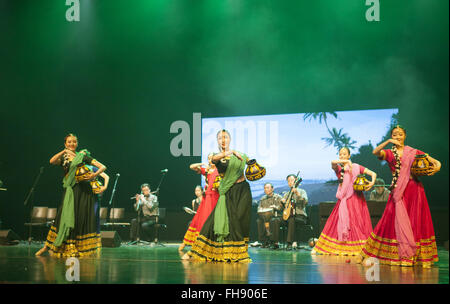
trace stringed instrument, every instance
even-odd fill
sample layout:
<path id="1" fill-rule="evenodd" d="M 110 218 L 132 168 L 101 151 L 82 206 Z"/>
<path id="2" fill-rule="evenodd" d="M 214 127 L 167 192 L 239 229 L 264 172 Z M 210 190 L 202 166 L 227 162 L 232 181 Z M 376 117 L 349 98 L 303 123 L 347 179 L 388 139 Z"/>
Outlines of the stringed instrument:
<path id="1" fill-rule="evenodd" d="M 293 213 L 294 206 L 292 198 L 293 194 L 293 189 L 298 187 L 298 186 L 302 180 L 303 179 L 298 177 L 300 172 L 300 171 L 296 174 L 295 181 L 293 187 L 292 186 L 285 202 L 285 207 L 283 211 L 283 220 L 287 221 Z"/>

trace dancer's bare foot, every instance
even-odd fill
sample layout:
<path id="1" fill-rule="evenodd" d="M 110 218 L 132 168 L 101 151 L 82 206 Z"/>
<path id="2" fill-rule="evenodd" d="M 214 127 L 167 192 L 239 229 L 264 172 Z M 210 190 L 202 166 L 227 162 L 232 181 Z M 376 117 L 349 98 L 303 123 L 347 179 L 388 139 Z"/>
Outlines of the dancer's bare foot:
<path id="1" fill-rule="evenodd" d="M 179 246 L 178 251 L 183 251 L 184 247 L 185 249 L 185 244 L 183 243 Z"/>
<path id="2" fill-rule="evenodd" d="M 39 251 L 35 253 L 35 256 L 40 256 L 48 250 L 47 246 L 44 246 L 44 247 L 39 250 Z"/>
<path id="3" fill-rule="evenodd" d="M 184 260 L 189 260 L 190 258 L 189 254 L 187 253 L 185 253 L 182 257 L 181 259 Z"/>

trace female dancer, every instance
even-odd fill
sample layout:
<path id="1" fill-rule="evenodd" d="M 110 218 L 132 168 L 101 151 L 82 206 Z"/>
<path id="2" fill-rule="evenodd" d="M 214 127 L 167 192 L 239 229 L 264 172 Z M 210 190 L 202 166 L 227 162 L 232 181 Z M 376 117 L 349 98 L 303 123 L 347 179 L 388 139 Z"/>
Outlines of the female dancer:
<path id="1" fill-rule="evenodd" d="M 103 164 L 81 152 L 76 152 L 78 141 L 76 135 L 70 134 L 65 137 L 65 149 L 55 155 L 50 159 L 50 163 L 54 165 L 62 165 L 64 172 L 63 184 L 64 190 L 63 201 L 58 211 L 55 221 L 48 234 L 44 247 L 36 253 L 36 257 L 49 250 L 50 255 L 57 257 L 79 257 L 91 255 L 98 253 L 101 248 L 101 240 L 100 236 L 97 232 L 97 221 L 94 208 L 95 202 L 95 197 L 91 185 L 89 181 L 98 177 L 106 168 Z M 85 164 L 94 166 L 99 168 L 95 174 L 84 166 Z M 86 174 L 81 174 L 83 168 Z M 77 170 L 79 174 L 76 176 Z"/>
<path id="2" fill-rule="evenodd" d="M 219 198 L 219 193 L 216 186 L 214 182 L 218 176 L 218 172 L 215 166 L 212 162 L 212 158 L 213 154 L 212 153 L 208 155 L 208 159 L 209 165 L 206 169 L 202 167 L 202 164 L 193 164 L 189 167 L 193 170 L 205 176 L 207 182 L 205 194 L 204 199 L 201 203 L 184 237 L 183 243 L 180 245 L 179 250 L 183 250 L 186 245 L 190 246 L 194 243 L 202 228 L 205 222 L 215 207 Z"/>
<path id="3" fill-rule="evenodd" d="M 192 209 L 193 211 L 197 211 L 202 203 L 203 201 L 204 193 L 203 189 L 201 185 L 197 185 L 194 190 L 194 195 L 195 193 L 196 198 L 192 200 Z"/>
<path id="4" fill-rule="evenodd" d="M 192 210 L 196 212 L 193 217 L 191 221 L 188 224 L 188 229 L 184 237 L 183 242 L 179 247 L 177 250 L 182 251 L 186 245 L 190 246 L 195 239 L 198 234 L 198 232 L 201 230 L 196 228 L 195 222 L 197 222 L 197 216 L 199 212 L 200 207 L 204 205 L 204 192 L 202 186 L 198 185 L 195 188 L 194 193 L 196 197 L 196 198 L 192 200 Z"/>
<path id="5" fill-rule="evenodd" d="M 387 162 L 393 174 L 392 184 L 390 188 L 391 192 L 383 216 L 371 234 L 361 252 L 361 258 L 376 257 L 382 264 L 406 266 L 420 265 L 430 268 L 433 263 L 438 261 L 437 249 L 432 221 L 426 196 L 422 183 L 411 172 L 411 167 L 416 154 L 426 154 L 421 151 L 405 145 L 406 131 L 402 126 L 396 126 L 391 131 L 391 139 L 384 142 L 374 149 L 373 154 Z M 427 175 L 432 175 L 439 171 L 441 167 L 440 162 L 428 156 L 429 161 L 433 164 Z M 392 149 L 384 149 L 389 143 L 393 144 Z"/>
<path id="6" fill-rule="evenodd" d="M 245 165 L 247 161 L 247 156 L 229 148 L 231 138 L 229 132 L 225 130 L 220 130 L 217 135 L 217 139 L 219 146 L 221 152 L 213 155 L 212 160 L 222 178 L 218 189 L 219 195 L 219 199 L 215 208 L 206 221 L 200 233 L 192 246 L 191 251 L 187 252 L 182 258 L 187 259 L 191 258 L 195 260 L 206 261 L 231 262 L 251 262 L 248 252 L 248 247 L 252 198 L 249 183 L 245 180 L 244 171 Z"/>
<path id="7" fill-rule="evenodd" d="M 97 226 L 97 233 L 100 234 L 100 215 L 101 201 L 103 194 L 103 192 L 107 189 L 109 182 L 110 179 L 108 175 L 104 172 L 102 172 L 99 176 L 104 180 L 103 184 L 99 181 L 98 177 L 91 181 L 91 186 L 93 182 L 94 183 L 98 183 L 99 187 L 99 188 L 95 194 L 95 199 L 94 212 L 96 216 Z M 98 171 L 98 168 L 92 165 L 88 165 L 87 167 L 94 173 Z M 84 152 L 87 156 L 91 156 L 89 151 L 85 149 L 79 152 Z"/>
<path id="8" fill-rule="evenodd" d="M 338 200 L 311 254 L 319 253 L 321 254 L 344 255 L 358 255 L 372 230 L 371 220 L 365 199 L 363 193 L 354 191 L 353 184 L 359 174 L 367 174 L 371 176 L 371 180 L 366 189 L 367 191 L 373 186 L 376 179 L 376 174 L 370 170 L 350 161 L 350 153 L 349 148 L 345 147 L 340 149 L 339 154 L 339 160 L 332 161 L 332 167 L 339 179 L 340 184 L 336 196 Z"/>

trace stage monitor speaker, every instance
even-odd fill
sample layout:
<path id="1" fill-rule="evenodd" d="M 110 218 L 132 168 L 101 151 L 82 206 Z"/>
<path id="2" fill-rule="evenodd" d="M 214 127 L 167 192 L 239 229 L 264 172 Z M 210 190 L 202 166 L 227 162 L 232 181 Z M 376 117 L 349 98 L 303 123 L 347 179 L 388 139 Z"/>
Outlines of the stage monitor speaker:
<path id="1" fill-rule="evenodd" d="M 120 247 L 121 243 L 121 239 L 117 231 L 101 231 L 101 237 L 102 247 Z"/>
<path id="2" fill-rule="evenodd" d="M 3 245 L 15 245 L 19 243 L 20 237 L 15 233 L 11 230 L 9 229 L 7 230 L 0 230 L 0 244 Z"/>

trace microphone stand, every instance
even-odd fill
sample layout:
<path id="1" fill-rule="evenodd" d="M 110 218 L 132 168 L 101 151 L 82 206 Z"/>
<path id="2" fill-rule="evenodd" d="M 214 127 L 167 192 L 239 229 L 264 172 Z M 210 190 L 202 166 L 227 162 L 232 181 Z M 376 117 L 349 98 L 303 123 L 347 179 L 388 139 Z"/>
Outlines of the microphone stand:
<path id="1" fill-rule="evenodd" d="M 154 228 L 157 230 L 155 232 L 157 237 L 156 240 L 155 245 L 159 245 L 165 247 L 162 243 L 159 242 L 159 216 L 158 214 L 156 225 L 158 226 Z M 160 187 L 165 176 L 168 171 L 163 171 L 162 174 L 163 174 L 160 180 L 157 188 L 155 192 L 156 192 L 156 196 L 159 197 L 159 193 Z M 159 206 L 158 209 L 159 211 Z"/>
<path id="2" fill-rule="evenodd" d="M 142 241 L 140 238 L 141 219 L 141 215 L 142 205 L 140 205 L 137 211 L 138 212 L 137 223 L 137 229 L 136 240 L 134 241 L 129 242 L 128 245 L 140 244 L 149 245 L 150 243 L 146 241 Z"/>
<path id="3" fill-rule="evenodd" d="M 118 179 L 120 176 L 120 174 L 118 173 L 116 174 L 116 178 L 114 184 L 114 185 L 111 196 L 109 203 L 110 207 L 112 202 L 112 209 L 109 210 L 113 210 L 113 221 L 111 221 L 111 214 L 109 214 L 109 219 L 113 226 L 114 226 L 115 218 L 114 213 L 115 209 L 114 204 L 114 197 L 118 180 Z"/>
<path id="4" fill-rule="evenodd" d="M 33 184 L 24 202 L 24 206 L 28 206 L 27 205 L 30 200 L 30 206 L 31 210 L 30 215 L 29 231 L 28 242 L 30 246 L 32 238 L 32 236 L 31 238 L 32 228 L 33 206 L 34 200 L 34 196 L 35 188 L 43 172 L 44 168 L 45 167 L 40 167 L 40 171 Z"/>
<path id="5" fill-rule="evenodd" d="M 160 186 L 165 176 L 165 174 L 169 171 L 165 171 L 161 173 L 163 173 L 163 174 L 158 185 L 157 190 L 156 188 L 155 192 L 158 197 L 159 194 Z"/>

